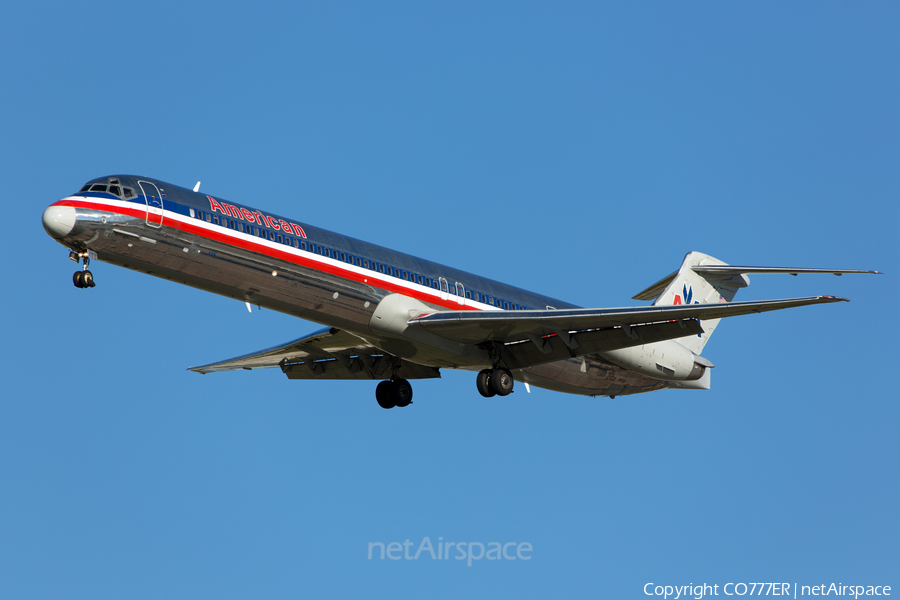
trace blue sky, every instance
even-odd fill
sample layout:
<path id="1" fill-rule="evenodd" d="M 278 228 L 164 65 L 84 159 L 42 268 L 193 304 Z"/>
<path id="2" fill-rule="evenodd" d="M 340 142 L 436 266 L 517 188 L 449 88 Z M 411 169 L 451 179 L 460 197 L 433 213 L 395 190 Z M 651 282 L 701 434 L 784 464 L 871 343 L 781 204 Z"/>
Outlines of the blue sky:
<path id="1" fill-rule="evenodd" d="M 5 194 L 4 392 L 0 406 L 0 595 L 11 598 L 480 597 L 644 597 L 643 585 L 774 581 L 900 586 L 896 315 L 900 173 L 900 11 L 894 3 L 714 3 L 546 4 L 199 3 L 187 1 L 128 6 L 117 3 L 18 3 L 3 8 L 0 146 Z M 372 383 L 289 381 L 277 371 L 198 375 L 185 369 L 306 335 L 318 326 L 108 265 L 94 265 L 97 289 L 76 290 L 65 250 L 42 232 L 40 212 L 90 179 L 112 173 L 143 174 L 231 199 L 587 306 L 634 306 L 631 296 L 678 267 L 685 252 L 697 249 L 734 264 L 879 269 L 884 276 L 756 276 L 739 300 L 835 294 L 853 302 L 736 318 L 722 324 L 703 353 L 717 365 L 709 392 L 669 391 L 610 400 L 519 389 L 506 399 L 481 399 L 471 373 L 446 371 L 440 381 L 415 382 L 415 406 L 386 412 L 376 405 Z M 530 561 L 367 561 L 367 544 L 423 540 L 531 543 Z"/>

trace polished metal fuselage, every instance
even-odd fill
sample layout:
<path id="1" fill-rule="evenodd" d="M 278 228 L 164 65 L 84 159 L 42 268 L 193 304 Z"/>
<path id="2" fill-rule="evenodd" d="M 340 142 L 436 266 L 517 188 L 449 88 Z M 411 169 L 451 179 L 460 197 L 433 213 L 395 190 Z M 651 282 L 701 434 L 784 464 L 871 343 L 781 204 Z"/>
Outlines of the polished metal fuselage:
<path id="1" fill-rule="evenodd" d="M 474 348 L 448 352 L 446 347 L 424 345 L 371 327 L 372 317 L 380 302 L 392 292 L 367 282 L 351 280 L 291 261 L 276 258 L 175 227 L 170 227 L 162 210 L 159 217 L 152 218 L 149 208 L 146 215 L 124 214 L 120 211 L 79 206 L 79 196 L 72 196 L 56 204 L 76 205 L 75 225 L 70 232 L 57 241 L 78 252 L 89 252 L 99 260 L 349 332 L 387 353 L 415 363 L 437 367 L 476 370 L 490 366 L 489 355 Z M 585 356 L 516 370 L 512 373 L 518 381 L 567 393 L 594 395 L 625 395 L 671 387 L 671 382 L 654 379 L 614 365 L 597 356 Z M 447 310 L 446 305 L 430 304 L 434 310 Z"/>

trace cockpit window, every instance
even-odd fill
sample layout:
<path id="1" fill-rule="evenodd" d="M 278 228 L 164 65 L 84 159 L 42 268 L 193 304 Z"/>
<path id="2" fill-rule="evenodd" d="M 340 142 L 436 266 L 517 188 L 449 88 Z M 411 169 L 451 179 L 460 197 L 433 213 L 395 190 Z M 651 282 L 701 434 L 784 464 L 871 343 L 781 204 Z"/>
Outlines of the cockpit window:
<path id="1" fill-rule="evenodd" d="M 122 186 L 120 182 L 117 178 L 111 178 L 109 184 L 93 183 L 90 182 L 84 185 L 79 191 L 79 193 L 88 192 L 98 192 L 111 194 L 127 200 L 138 197 L 133 188 Z"/>

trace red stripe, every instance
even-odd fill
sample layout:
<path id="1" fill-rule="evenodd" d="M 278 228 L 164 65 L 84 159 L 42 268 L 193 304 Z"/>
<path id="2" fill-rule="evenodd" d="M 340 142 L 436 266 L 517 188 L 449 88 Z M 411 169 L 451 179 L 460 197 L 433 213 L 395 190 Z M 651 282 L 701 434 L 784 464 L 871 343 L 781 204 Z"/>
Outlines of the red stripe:
<path id="1" fill-rule="evenodd" d="M 254 252 L 271 258 L 288 262 L 340 277 L 352 281 L 369 285 L 361 275 L 349 270 L 301 257 L 254 242 L 222 234 L 217 231 L 199 227 L 172 219 L 166 221 L 163 215 L 164 226 Z M 453 310 L 484 310 L 476 307 L 459 304 L 455 301 L 445 300 L 410 289 L 376 277 L 370 277 L 376 280 L 380 289 L 401 294 Z M 145 219 L 147 214 L 147 210 L 121 207 L 114 207 L 84 200 L 60 200 L 52 206 L 67 206 L 100 210 L 110 213 Z"/>

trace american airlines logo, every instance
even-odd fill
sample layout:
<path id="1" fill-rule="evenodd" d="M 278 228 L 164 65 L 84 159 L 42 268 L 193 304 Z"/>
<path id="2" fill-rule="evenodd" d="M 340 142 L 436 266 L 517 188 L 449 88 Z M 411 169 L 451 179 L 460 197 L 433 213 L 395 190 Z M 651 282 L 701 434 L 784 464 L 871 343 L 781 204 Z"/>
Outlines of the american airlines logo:
<path id="1" fill-rule="evenodd" d="M 684 285 L 682 291 L 684 295 L 675 294 L 673 304 L 673 305 L 692 304 L 692 286 Z M 700 304 L 699 300 L 694 302 L 694 304 Z"/>
<path id="2" fill-rule="evenodd" d="M 295 235 L 305 238 L 307 237 L 304 231 L 300 225 L 280 219 L 275 219 L 257 211 L 253 211 L 222 202 L 222 204 L 211 196 L 207 196 L 210 204 L 210 211 L 214 213 L 219 212 L 237 219 L 244 220 L 277 230 L 281 230 L 286 233 Z"/>

